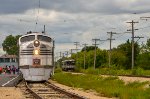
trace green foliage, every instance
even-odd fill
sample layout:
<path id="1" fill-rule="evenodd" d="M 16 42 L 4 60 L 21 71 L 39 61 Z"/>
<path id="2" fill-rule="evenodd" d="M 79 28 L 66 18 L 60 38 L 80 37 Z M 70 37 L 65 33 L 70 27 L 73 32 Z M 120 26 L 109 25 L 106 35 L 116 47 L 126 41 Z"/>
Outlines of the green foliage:
<path id="1" fill-rule="evenodd" d="M 101 71 L 99 69 L 89 68 L 88 69 L 81 71 L 88 74 L 93 74 L 97 75 L 101 73 L 98 73 Z"/>
<path id="2" fill-rule="evenodd" d="M 86 48 L 87 53 L 88 52 L 92 50 L 95 50 L 95 46 L 87 46 L 83 48 L 82 48 L 81 52 L 83 52 Z M 98 48 L 97 46 L 96 49 Z"/>
<path id="3" fill-rule="evenodd" d="M 141 68 L 136 68 L 138 69 L 133 69 L 132 71 L 132 75 L 145 76 L 150 76 L 150 70 L 145 70 Z"/>
<path id="4" fill-rule="evenodd" d="M 150 76 L 150 70 L 145 70 L 141 68 L 137 68 L 132 70 L 116 69 L 112 68 L 99 68 L 95 69 L 93 68 L 89 68 L 85 70 L 83 69 L 78 72 L 80 72 L 88 74 L 101 75 L 99 74 L 106 75 L 128 75 L 143 76 Z"/>
<path id="5" fill-rule="evenodd" d="M 140 54 L 137 59 L 138 61 L 135 63 L 139 66 L 138 67 L 145 69 L 150 69 L 150 60 L 149 62 L 150 58 L 150 52 L 146 52 L 141 54 Z"/>
<path id="6" fill-rule="evenodd" d="M 96 54 L 97 52 L 96 64 L 96 68 L 98 68 L 102 66 L 102 65 L 107 63 L 107 59 L 108 55 L 106 50 L 103 50 L 97 49 Z M 73 54 L 72 57 L 72 58 L 76 60 L 76 65 L 77 67 L 82 69 L 83 67 L 84 69 L 84 59 L 83 55 L 84 57 L 84 52 L 78 52 L 77 54 Z M 85 67 L 86 69 L 89 68 L 93 67 L 94 61 L 94 50 L 90 50 L 92 51 L 89 51 L 85 53 L 86 55 L 86 61 L 85 64 L 86 62 Z M 77 60 L 76 58 L 77 56 Z"/>
<path id="7" fill-rule="evenodd" d="M 150 60 L 149 62 L 150 58 L 150 39 L 148 39 L 146 44 L 142 44 L 142 45 L 140 49 L 140 54 L 138 55 L 136 63 L 138 67 L 145 69 L 150 69 Z"/>
<path id="8" fill-rule="evenodd" d="M 5 50 L 7 54 L 12 55 L 18 55 L 19 49 L 18 45 L 17 47 L 18 40 L 20 36 L 21 35 L 14 36 L 11 35 L 7 36 L 5 40 L 4 40 L 2 44 L 4 52 Z"/>
<path id="9" fill-rule="evenodd" d="M 85 90 L 94 90 L 102 96 L 109 97 L 117 97 L 123 99 L 149 99 L 150 97 L 150 88 L 144 88 L 145 85 L 149 84 L 148 82 L 144 82 L 140 83 L 141 82 L 135 82 L 127 84 L 126 85 L 123 81 L 118 79 L 118 77 L 105 77 L 105 78 L 98 75 L 99 76 L 93 75 L 77 75 L 69 73 L 58 73 L 54 75 L 53 79 L 60 83 L 71 87 L 82 88 Z M 77 83 L 74 83 L 75 82 Z"/>
<path id="10" fill-rule="evenodd" d="M 112 63 L 110 64 L 114 64 L 110 67 L 114 66 L 113 67 L 117 69 L 125 68 L 123 66 L 127 65 L 126 64 L 127 58 L 124 52 L 123 54 L 122 51 L 120 51 L 114 50 L 113 52 L 112 50 L 112 55 L 113 57 L 111 59 Z"/>
<path id="11" fill-rule="evenodd" d="M 54 72 L 57 73 L 62 72 L 62 70 L 58 65 L 57 69 L 56 67 Z"/>
<path id="12" fill-rule="evenodd" d="M 131 41 L 127 40 L 128 41 L 124 43 L 117 46 L 117 48 L 113 48 L 111 52 L 111 67 L 109 67 L 110 68 L 114 70 L 119 69 L 131 69 L 132 57 L 132 45 Z M 134 58 L 135 62 L 134 69 L 139 68 L 137 67 L 144 69 L 150 69 L 150 39 L 148 39 L 146 44 L 142 44 L 141 48 L 137 43 L 133 44 L 136 46 L 134 46 L 135 52 L 134 50 L 135 55 Z M 85 48 L 82 49 L 82 51 L 75 54 L 72 54 L 71 58 L 76 60 L 76 67 L 77 67 L 76 71 L 82 71 L 79 69 L 83 69 L 84 67 L 84 53 L 85 53 L 85 69 L 92 68 L 94 67 L 94 53 L 95 47 L 93 46 L 87 46 L 86 48 L 86 52 L 84 52 L 84 51 Z M 109 60 L 108 54 L 109 56 L 109 51 L 105 50 L 101 50 L 101 49 L 97 47 L 96 50 L 96 68 L 108 68 L 109 64 Z M 133 70 L 131 73 L 132 74 L 137 74 L 136 71 Z M 59 61 L 60 64 L 62 60 L 61 58 L 61 61 Z M 111 72 L 113 72 L 112 70 Z"/>
<path id="13" fill-rule="evenodd" d="M 124 65 L 126 69 L 131 69 L 131 65 L 132 61 L 131 62 L 132 56 L 132 46 L 131 45 L 132 43 L 128 40 L 126 43 L 122 44 L 117 47 L 117 51 L 122 51 L 122 53 L 124 53 L 126 57 L 126 63 L 125 61 L 126 65 L 125 63 Z M 135 48 L 134 53 L 134 58 L 136 61 L 137 56 L 139 55 L 140 49 L 138 44 L 136 42 L 134 45 L 134 50 Z"/>

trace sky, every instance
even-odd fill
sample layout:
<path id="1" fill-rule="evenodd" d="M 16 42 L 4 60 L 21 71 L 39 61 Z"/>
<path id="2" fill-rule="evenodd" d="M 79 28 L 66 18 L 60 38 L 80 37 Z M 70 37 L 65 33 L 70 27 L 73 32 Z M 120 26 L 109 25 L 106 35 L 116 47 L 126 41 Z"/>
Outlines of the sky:
<path id="1" fill-rule="evenodd" d="M 141 17 L 150 17 L 150 0 L 0 0 L 0 33 L 1 37 L 0 42 L 2 44 L 2 43 L 6 36 L 11 35 L 23 35 L 30 31 L 39 32 L 43 31 L 43 26 L 46 25 L 46 34 L 50 36 L 55 39 L 55 55 L 59 55 L 60 50 L 62 53 L 71 49 L 75 49 L 76 47 L 73 42 L 81 42 L 77 49 L 82 49 L 83 45 L 81 44 L 87 43 L 90 47 L 94 42 L 91 40 L 94 39 L 106 40 L 97 42 L 99 48 L 104 49 L 109 49 L 109 42 L 107 39 L 111 36 L 106 32 L 117 32 L 113 36 L 112 47 L 116 47 L 120 44 L 125 43 L 128 39 L 131 40 L 132 33 L 125 33 L 129 29 L 131 29 L 131 24 L 127 23 L 131 21 L 140 22 L 134 24 L 134 27 L 139 30 L 135 31 L 135 36 L 145 37 L 140 39 L 135 39 L 139 44 L 146 43 L 146 40 L 150 38 L 150 18 L 146 20 L 142 20 Z M 0 54 L 3 54 L 2 46 L 0 44 Z"/>

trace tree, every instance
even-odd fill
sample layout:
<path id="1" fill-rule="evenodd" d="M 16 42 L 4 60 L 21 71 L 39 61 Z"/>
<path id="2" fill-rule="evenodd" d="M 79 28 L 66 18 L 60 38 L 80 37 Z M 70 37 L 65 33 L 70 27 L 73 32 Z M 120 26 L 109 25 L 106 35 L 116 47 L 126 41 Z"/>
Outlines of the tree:
<path id="1" fill-rule="evenodd" d="M 103 65 L 107 63 L 107 56 L 108 58 L 107 54 L 108 55 L 106 50 L 102 50 L 98 48 L 97 51 L 96 66 L 96 68 L 98 68 Z M 95 67 L 93 66 L 94 64 L 94 53 L 93 55 L 94 51 L 94 50 L 89 50 L 86 54 L 86 62 L 85 67 L 86 69 L 90 67 Z M 84 59 L 83 55 L 84 57 L 84 52 L 80 51 L 82 52 L 78 52 L 78 58 L 76 61 L 77 64 L 78 62 L 78 67 L 83 68 L 84 68 Z M 76 59 L 76 56 L 77 54 L 73 54 L 72 57 L 72 58 Z M 91 49 L 91 47 L 89 48 Z"/>
<path id="2" fill-rule="evenodd" d="M 150 60 L 149 62 L 150 58 L 150 52 L 146 52 L 141 54 L 140 54 L 137 59 L 139 60 L 137 61 L 138 67 L 145 69 L 150 69 Z"/>
<path id="3" fill-rule="evenodd" d="M 86 51 L 89 52 L 87 51 L 95 50 L 95 46 L 86 46 Z M 83 48 L 82 48 L 81 52 L 83 52 L 85 48 L 85 47 Z M 96 49 L 98 48 L 97 46 Z"/>
<path id="4" fill-rule="evenodd" d="M 19 47 L 17 46 L 18 40 L 21 35 L 14 36 L 10 35 L 6 37 L 2 44 L 4 52 L 5 50 L 7 54 L 12 55 L 18 55 Z"/>
<path id="5" fill-rule="evenodd" d="M 125 54 L 127 58 L 125 67 L 126 69 L 130 69 L 131 68 L 132 58 L 132 45 L 130 44 L 132 44 L 128 39 L 127 42 L 118 46 L 117 49 L 118 51 L 122 51 L 124 54 L 125 52 Z M 140 50 L 139 46 L 137 42 L 135 42 L 134 47 L 134 60 L 136 60 L 136 59 L 139 54 Z"/>
<path id="6" fill-rule="evenodd" d="M 139 61 L 136 62 L 138 66 L 139 67 L 145 69 L 150 69 L 150 60 L 149 62 L 150 58 L 150 39 L 148 39 L 146 43 L 147 44 L 142 44 L 140 54 L 139 53 L 137 60 Z"/>
<path id="7" fill-rule="evenodd" d="M 111 58 L 112 63 L 110 63 L 114 66 L 116 66 L 114 67 L 118 69 L 125 68 L 124 66 L 126 66 L 127 57 L 126 57 L 125 53 L 124 53 L 121 51 L 113 50 L 112 53 L 112 60 Z"/>

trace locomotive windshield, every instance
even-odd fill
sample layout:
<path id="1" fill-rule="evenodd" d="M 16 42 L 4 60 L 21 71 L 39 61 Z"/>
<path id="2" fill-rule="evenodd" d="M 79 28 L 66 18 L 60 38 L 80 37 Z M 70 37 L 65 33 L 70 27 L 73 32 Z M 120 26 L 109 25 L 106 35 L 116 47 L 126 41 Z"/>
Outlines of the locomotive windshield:
<path id="1" fill-rule="evenodd" d="M 28 35 L 30 36 L 25 36 L 20 39 L 21 43 L 22 42 L 32 41 L 35 40 L 35 35 Z"/>
<path id="2" fill-rule="evenodd" d="M 75 65 L 75 62 L 73 61 L 69 61 L 65 63 L 68 65 Z"/>
<path id="3" fill-rule="evenodd" d="M 38 35 L 37 38 L 38 40 L 47 42 L 51 42 L 51 38 L 46 36 Z"/>
<path id="4" fill-rule="evenodd" d="M 75 61 L 66 61 L 65 60 L 64 65 L 75 65 Z"/>

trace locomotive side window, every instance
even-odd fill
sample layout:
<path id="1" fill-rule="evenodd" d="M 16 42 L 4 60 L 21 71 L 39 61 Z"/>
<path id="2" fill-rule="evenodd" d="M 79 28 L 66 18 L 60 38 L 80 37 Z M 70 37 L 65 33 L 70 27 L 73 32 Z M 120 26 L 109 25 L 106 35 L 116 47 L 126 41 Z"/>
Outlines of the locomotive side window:
<path id="1" fill-rule="evenodd" d="M 26 36 L 22 37 L 20 41 L 23 42 L 31 41 L 35 40 L 35 36 L 33 35 L 28 35 L 30 36 Z"/>
<path id="2" fill-rule="evenodd" d="M 47 42 L 51 42 L 51 38 L 46 36 L 38 35 L 37 38 L 38 40 Z"/>

